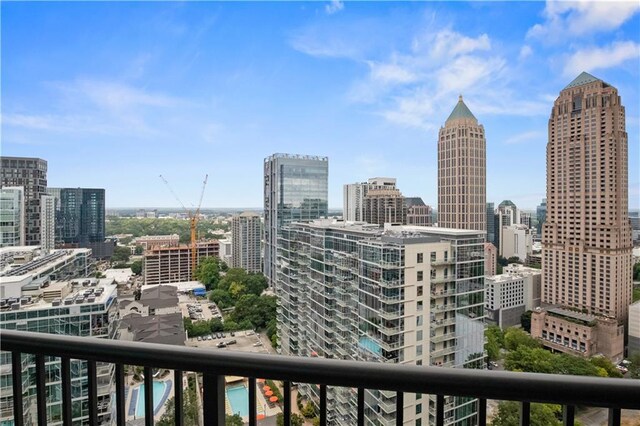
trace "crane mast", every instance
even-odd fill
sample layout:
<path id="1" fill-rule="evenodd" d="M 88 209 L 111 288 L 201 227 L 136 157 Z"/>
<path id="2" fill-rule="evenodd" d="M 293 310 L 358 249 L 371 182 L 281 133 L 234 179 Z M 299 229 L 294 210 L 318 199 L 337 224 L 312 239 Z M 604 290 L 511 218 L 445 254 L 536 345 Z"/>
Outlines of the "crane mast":
<path id="1" fill-rule="evenodd" d="M 190 225 L 190 243 L 191 265 L 191 275 L 193 279 L 195 279 L 197 256 L 197 237 L 196 233 L 199 216 L 206 185 L 208 180 L 208 173 L 204 179 L 202 187 L 198 205 L 195 211 L 186 208 L 169 183 L 161 174 L 160 177 L 166 185 L 183 210 L 187 213 Z"/>

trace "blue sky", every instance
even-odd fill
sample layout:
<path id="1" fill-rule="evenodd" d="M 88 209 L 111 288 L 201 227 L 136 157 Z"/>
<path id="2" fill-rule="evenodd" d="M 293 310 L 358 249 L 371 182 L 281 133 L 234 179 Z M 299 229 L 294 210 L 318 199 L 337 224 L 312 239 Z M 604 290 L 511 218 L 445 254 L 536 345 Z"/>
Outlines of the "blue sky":
<path id="1" fill-rule="evenodd" d="M 118 3 L 2 2 L 2 155 L 38 156 L 48 160 L 50 186 L 107 188 L 107 207 L 177 205 L 158 175 L 163 174 L 186 205 L 197 202 L 204 173 L 210 176 L 203 203 L 205 207 L 257 207 L 262 205 L 262 159 L 276 152 L 329 156 L 329 206 L 342 207 L 342 185 L 376 176 L 396 177 L 405 196 L 420 196 L 429 204 L 437 206 L 437 133 L 462 93 L 468 106 L 484 126 L 487 137 L 487 201 L 510 199 L 523 208 L 534 208 L 545 195 L 545 151 L 548 117 L 558 92 L 584 69 L 618 88 L 627 114 L 630 207 L 638 208 L 640 110 L 640 6 L 637 1 L 624 3 L 493 2 L 379 3 L 355 2 L 268 3 L 158 2 Z"/>

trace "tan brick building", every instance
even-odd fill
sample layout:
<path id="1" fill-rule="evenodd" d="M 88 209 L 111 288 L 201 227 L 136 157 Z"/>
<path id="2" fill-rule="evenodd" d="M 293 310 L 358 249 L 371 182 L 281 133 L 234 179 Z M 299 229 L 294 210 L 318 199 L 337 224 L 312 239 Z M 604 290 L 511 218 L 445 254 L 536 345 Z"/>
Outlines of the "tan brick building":
<path id="1" fill-rule="evenodd" d="M 192 280 L 191 261 L 191 245 L 181 245 L 176 247 L 159 247 L 152 249 L 146 251 L 144 255 L 144 267 L 145 285 L 156 284 L 162 284 L 191 281 Z M 204 258 L 214 256 L 219 258 L 219 241 L 215 241 L 197 242 L 196 265 Z"/>
<path id="2" fill-rule="evenodd" d="M 480 230 L 486 230 L 486 144 L 484 128 L 478 121 L 465 104 L 461 95 L 457 104 L 439 133 L 438 146 L 438 226 L 445 228 Z"/>
<path id="3" fill-rule="evenodd" d="M 628 216 L 628 179 L 627 134 L 625 130 L 625 111 L 616 88 L 586 73 L 582 73 L 561 91 L 553 106 L 548 126 L 547 163 L 547 212 L 542 234 L 543 303 L 571 307 L 591 314 L 608 316 L 622 323 L 626 318 L 632 292 L 631 260 L 632 244 L 630 222 Z"/>
<path id="4" fill-rule="evenodd" d="M 615 362 L 622 360 L 624 347 L 624 327 L 620 325 L 613 319 L 575 312 L 564 309 L 556 308 L 542 309 L 538 308 L 532 312 L 531 323 L 531 335 L 541 341 L 544 346 L 553 350 L 577 356 L 590 357 L 601 354 Z"/>

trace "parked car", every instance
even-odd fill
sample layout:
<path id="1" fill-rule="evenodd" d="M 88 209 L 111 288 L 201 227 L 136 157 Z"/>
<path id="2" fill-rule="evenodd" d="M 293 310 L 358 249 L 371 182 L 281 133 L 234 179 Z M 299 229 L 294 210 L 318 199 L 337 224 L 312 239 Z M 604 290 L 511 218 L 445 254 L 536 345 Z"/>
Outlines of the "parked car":
<path id="1" fill-rule="evenodd" d="M 216 346 L 219 348 L 225 348 L 226 346 L 227 345 L 223 342 L 219 342 Z"/>
<path id="2" fill-rule="evenodd" d="M 262 344 L 261 342 L 257 342 L 253 344 L 254 347 L 258 347 L 263 345 Z"/>
<path id="3" fill-rule="evenodd" d="M 197 341 L 201 341 L 202 339 L 201 335 L 200 337 L 199 335 L 197 338 Z"/>
<path id="4" fill-rule="evenodd" d="M 212 336 L 210 335 L 208 335 L 207 338 L 207 340 L 212 340 Z"/>
<path id="5" fill-rule="evenodd" d="M 226 344 L 227 346 L 230 345 L 236 344 L 238 342 L 234 339 L 227 341 Z"/>
<path id="6" fill-rule="evenodd" d="M 230 332 L 230 336 L 233 337 L 235 336 L 235 334 L 232 330 L 232 332 Z"/>
<path id="7" fill-rule="evenodd" d="M 222 338 L 223 336 L 224 335 L 220 332 L 219 332 L 215 335 L 217 335 L 217 338 Z"/>

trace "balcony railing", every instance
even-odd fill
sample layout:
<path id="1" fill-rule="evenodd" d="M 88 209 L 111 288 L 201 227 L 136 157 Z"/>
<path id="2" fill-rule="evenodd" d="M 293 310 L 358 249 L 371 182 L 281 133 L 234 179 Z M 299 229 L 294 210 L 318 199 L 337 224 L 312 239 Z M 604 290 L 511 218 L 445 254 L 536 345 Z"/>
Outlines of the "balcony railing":
<path id="1" fill-rule="evenodd" d="M 145 371 L 145 425 L 152 425 L 154 416 L 152 368 L 174 369 L 175 383 L 182 383 L 182 371 L 203 373 L 203 394 L 207 404 L 203 404 L 203 425 L 219 426 L 225 423 L 225 375 L 248 377 L 249 382 L 249 426 L 257 425 L 256 378 L 263 378 L 284 381 L 284 425 L 290 424 L 292 382 L 319 384 L 320 425 L 327 425 L 327 386 L 337 386 L 357 389 L 357 425 L 365 425 L 365 389 L 381 389 L 395 393 L 397 407 L 403 407 L 403 393 L 416 393 L 436 395 L 436 426 L 445 425 L 445 396 L 465 396 L 479 399 L 478 425 L 486 425 L 486 399 L 520 401 L 520 425 L 530 424 L 530 406 L 531 402 L 561 404 L 564 409 L 564 425 L 572 425 L 576 406 L 609 407 L 609 425 L 620 425 L 621 409 L 640 409 L 640 384 L 638 380 L 458 369 L 308 358 L 210 350 L 199 348 L 42 334 L 3 330 L 0 342 L 0 350 L 12 352 L 13 391 L 15 424 L 23 424 L 20 354 L 34 354 L 36 369 L 36 400 L 39 425 L 47 425 L 45 356 L 60 357 L 62 366 L 62 403 L 64 424 L 72 424 L 70 359 L 88 360 L 89 424 L 98 424 L 96 362 L 115 363 L 116 397 L 116 424 L 125 426 L 125 394 L 124 365 L 143 366 Z M 182 386 L 175 386 L 175 417 L 177 426 L 182 424 Z M 396 410 L 396 424 L 403 424 L 403 409 Z"/>

